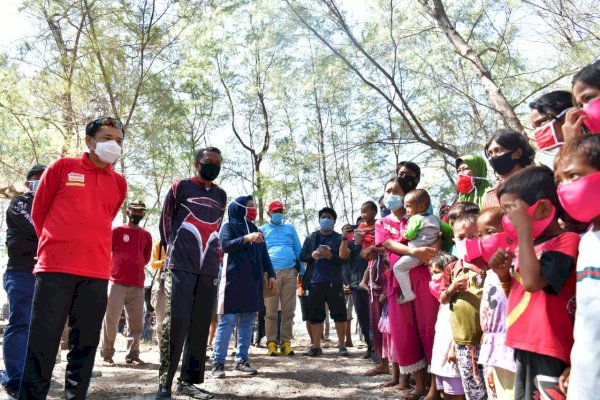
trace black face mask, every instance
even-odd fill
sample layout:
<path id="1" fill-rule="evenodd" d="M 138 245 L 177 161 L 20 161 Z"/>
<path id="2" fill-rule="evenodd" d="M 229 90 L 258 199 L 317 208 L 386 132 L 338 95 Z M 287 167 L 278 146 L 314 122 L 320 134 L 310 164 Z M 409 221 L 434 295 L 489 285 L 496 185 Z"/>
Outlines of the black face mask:
<path id="1" fill-rule="evenodd" d="M 137 215 L 130 215 L 129 218 L 129 220 L 132 224 L 137 225 L 138 225 L 143 218 L 143 216 Z"/>
<path id="2" fill-rule="evenodd" d="M 514 151 L 511 151 L 499 156 L 493 157 L 489 159 L 490 164 L 494 170 L 498 175 L 504 176 L 513 170 L 513 169 L 518 162 L 518 160 L 512 159 L 512 155 Z"/>
<path id="3" fill-rule="evenodd" d="M 217 178 L 220 172 L 221 167 L 219 165 L 215 164 L 206 164 L 200 163 L 200 175 L 204 180 L 212 182 L 213 181 Z"/>
<path id="4" fill-rule="evenodd" d="M 407 192 L 416 189 L 417 185 L 418 185 L 416 177 L 407 175 L 397 177 L 399 182 L 400 180 L 402 188 Z"/>

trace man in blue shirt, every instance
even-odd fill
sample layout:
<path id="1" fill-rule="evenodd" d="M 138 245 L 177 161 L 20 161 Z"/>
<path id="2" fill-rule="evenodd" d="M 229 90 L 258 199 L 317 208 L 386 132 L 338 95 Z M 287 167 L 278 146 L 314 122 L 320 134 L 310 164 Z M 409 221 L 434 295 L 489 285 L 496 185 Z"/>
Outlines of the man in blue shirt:
<path id="1" fill-rule="evenodd" d="M 277 285 L 277 295 L 265 298 L 265 304 L 266 310 L 265 323 L 268 351 L 268 355 L 277 356 L 277 346 L 276 342 L 278 311 L 281 305 L 280 353 L 284 355 L 295 355 L 291 345 L 291 340 L 293 335 L 292 328 L 296 305 L 296 289 L 297 277 L 301 267 L 299 260 L 301 246 L 297 232 L 292 225 L 284 223 L 284 206 L 281 201 L 275 200 L 269 204 L 268 211 L 270 222 L 261 227 L 273 267 L 276 273 Z"/>

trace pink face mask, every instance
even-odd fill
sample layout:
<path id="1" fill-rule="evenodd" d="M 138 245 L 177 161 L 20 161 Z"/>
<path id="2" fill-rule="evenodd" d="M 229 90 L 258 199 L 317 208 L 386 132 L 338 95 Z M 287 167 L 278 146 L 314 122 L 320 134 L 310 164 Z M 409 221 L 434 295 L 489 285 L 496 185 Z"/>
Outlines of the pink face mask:
<path id="1" fill-rule="evenodd" d="M 588 128 L 591 133 L 595 133 L 600 134 L 600 98 L 596 98 L 596 99 L 587 104 L 583 108 L 584 113 L 588 118 L 582 122 Z"/>
<path id="2" fill-rule="evenodd" d="M 509 238 L 507 232 L 500 232 L 490 236 L 486 236 L 479 239 L 479 245 L 482 257 L 488 263 L 497 250 L 501 248 L 506 249 L 510 249 L 513 253 L 516 248 L 516 242 L 515 242 Z"/>
<path id="3" fill-rule="evenodd" d="M 468 262 L 474 260 L 482 255 L 479 246 L 479 239 L 478 238 L 474 239 L 466 239 L 455 242 L 456 256 L 461 259 Z"/>
<path id="4" fill-rule="evenodd" d="M 431 293 L 433 297 L 439 300 L 441 285 L 442 277 L 443 273 L 441 273 L 433 275 L 431 280 L 429 283 L 429 288 Z"/>
<path id="5" fill-rule="evenodd" d="M 541 200 L 539 200 L 527 209 L 527 213 L 530 217 L 532 225 L 532 235 L 534 240 L 542 234 L 554 219 L 556 210 L 554 206 L 550 204 L 552 210 L 551 214 L 547 217 L 541 220 L 535 220 L 533 216 Z M 518 238 L 518 234 L 516 228 L 512 224 L 509 219 L 507 215 L 504 215 L 502 222 L 503 227 L 509 238 L 516 242 L 517 242 Z"/>
<path id="6" fill-rule="evenodd" d="M 594 218 L 600 215 L 600 172 L 596 172 L 576 180 L 570 183 L 558 185 L 558 196 L 562 206 L 569 215 L 576 220 L 583 222 L 589 222 Z"/>
<path id="7" fill-rule="evenodd" d="M 563 144 L 564 140 L 562 129 L 557 122 L 568 110 L 568 108 L 560 113 L 557 117 L 540 127 L 536 129 L 533 133 L 538 149 L 543 150 L 550 150 Z"/>

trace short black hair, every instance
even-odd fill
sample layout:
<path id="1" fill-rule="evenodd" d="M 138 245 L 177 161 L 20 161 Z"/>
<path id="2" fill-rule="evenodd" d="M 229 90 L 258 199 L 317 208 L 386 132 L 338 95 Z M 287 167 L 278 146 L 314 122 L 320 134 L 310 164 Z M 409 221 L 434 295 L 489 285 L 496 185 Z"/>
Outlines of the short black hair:
<path id="1" fill-rule="evenodd" d="M 120 129 L 125 137 L 125 129 L 120 119 L 113 117 L 99 117 L 89 122 L 86 126 L 85 131 L 87 136 L 95 137 L 96 132 L 102 127 L 106 126 L 115 128 Z"/>
<path id="2" fill-rule="evenodd" d="M 455 256 L 443 251 L 432 257 L 429 262 L 429 266 L 433 268 L 437 268 L 439 269 L 444 270 L 446 266 L 458 260 Z"/>
<path id="3" fill-rule="evenodd" d="M 480 211 L 479 207 L 476 203 L 467 201 L 457 202 L 451 206 L 447 213 L 450 224 L 451 224 L 460 216 L 464 214 L 473 214 L 478 215 Z"/>
<path id="4" fill-rule="evenodd" d="M 535 150 L 531 145 L 528 138 L 524 135 L 511 129 L 503 128 L 498 130 L 490 137 L 485 146 L 485 151 L 486 157 L 489 148 L 492 142 L 496 142 L 507 150 L 514 151 L 520 148 L 522 151 L 522 155 L 517 161 L 522 168 L 533 164 L 535 154 Z"/>
<path id="5" fill-rule="evenodd" d="M 422 189 L 416 189 L 409 192 L 416 202 L 424 204 L 426 209 L 428 209 L 431 204 L 431 201 L 430 196 L 426 190 Z"/>
<path id="6" fill-rule="evenodd" d="M 595 135 L 590 135 L 580 136 L 569 141 L 561 147 L 554 161 L 554 166 L 556 171 L 557 166 L 566 159 L 570 159 L 574 157 L 579 158 L 583 158 L 585 162 L 596 169 L 600 170 L 600 135 L 593 134 Z"/>
<path id="7" fill-rule="evenodd" d="M 200 161 L 207 151 L 208 152 L 213 152 L 218 154 L 222 161 L 222 155 L 221 150 L 215 147 L 206 147 L 198 150 L 195 155 L 195 161 L 200 164 Z"/>
<path id="8" fill-rule="evenodd" d="M 556 218 L 562 217 L 564 212 L 559 200 L 553 171 L 548 166 L 529 166 L 519 171 L 502 182 L 498 189 L 497 195 L 499 200 L 503 194 L 512 194 L 521 199 L 530 206 L 542 199 L 547 199 L 553 204 L 556 209 Z"/>
<path id="9" fill-rule="evenodd" d="M 595 88 L 600 90 L 600 60 L 596 60 L 583 68 L 576 74 L 574 76 L 572 80 L 572 85 L 575 85 L 576 81 L 580 81 L 587 85 Z"/>
<path id="10" fill-rule="evenodd" d="M 337 214 L 334 209 L 333 209 L 329 207 L 323 207 L 322 209 L 318 211 L 318 215 L 320 219 L 323 213 L 328 213 L 334 216 L 334 220 L 337 220 Z"/>
<path id="11" fill-rule="evenodd" d="M 469 226 L 477 225 L 477 221 L 479 216 L 479 214 L 466 213 L 460 215 L 453 221 L 452 226 L 453 226 L 459 223 L 463 223 Z"/>
<path id="12" fill-rule="evenodd" d="M 372 209 L 376 214 L 378 210 L 378 206 L 373 201 L 369 200 L 369 201 L 364 202 L 361 207 L 361 208 L 366 205 L 367 206 Z M 379 200 L 381 201 L 383 197 L 382 195 L 382 198 Z"/>
<path id="13" fill-rule="evenodd" d="M 396 168 L 396 174 L 398 174 L 400 169 L 404 166 L 406 167 L 414 173 L 416 174 L 416 179 L 420 181 L 421 174 L 421 170 L 419 166 L 415 163 L 411 161 L 402 161 L 400 162 L 399 162 Z"/>
<path id="14" fill-rule="evenodd" d="M 557 91 L 552 91 L 541 96 L 529 103 L 530 110 L 536 110 L 541 114 L 552 119 L 557 117 L 560 113 L 569 108 L 573 107 L 573 100 L 571 92 L 561 90 Z"/>

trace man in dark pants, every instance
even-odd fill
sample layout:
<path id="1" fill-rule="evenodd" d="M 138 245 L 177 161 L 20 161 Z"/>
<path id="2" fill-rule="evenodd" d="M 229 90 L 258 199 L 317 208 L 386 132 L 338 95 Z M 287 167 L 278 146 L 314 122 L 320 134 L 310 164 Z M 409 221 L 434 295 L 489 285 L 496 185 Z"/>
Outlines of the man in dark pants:
<path id="1" fill-rule="evenodd" d="M 220 250 L 218 235 L 226 205 L 226 192 L 213 182 L 219 174 L 222 159 L 220 149 L 209 147 L 198 151 L 195 157 L 196 176 L 175 182 L 166 197 L 161 217 L 160 231 L 162 244 L 167 247 L 166 270 L 163 275 L 165 294 L 165 315 L 160 351 L 159 386 L 156 399 L 171 398 L 171 388 L 185 342 L 186 343 L 180 375 L 178 379 L 177 393 L 195 398 L 206 399 L 213 398 L 212 394 L 195 385 L 204 382 L 206 350 L 219 270 Z"/>
<path id="2" fill-rule="evenodd" d="M 8 261 L 6 271 L 4 275 L 4 288 L 7 294 L 9 306 L 9 322 L 5 330 L 3 340 L 3 355 L 5 370 L 0 373 L 0 380 L 7 393 L 13 397 L 17 397 L 22 376 L 26 352 L 33 295 L 35 283 L 35 277 L 32 273 L 35 263 L 35 257 L 37 252 L 38 240 L 31 218 L 31 212 L 33 200 L 40 178 L 46 167 L 42 165 L 37 165 L 30 169 L 26 176 L 27 180 L 25 184 L 29 191 L 12 199 L 6 213 L 6 220 L 7 228 L 6 241 L 8 253 Z"/>
<path id="3" fill-rule="evenodd" d="M 111 118 L 99 118 L 86 125 L 86 143 L 90 151 L 79 158 L 62 158 L 47 168 L 42 177 L 33 202 L 32 218 L 39 239 L 38 262 L 34 270 L 36 278 L 28 346 L 19 399 L 44 399 L 47 395 L 61 337 L 65 323 L 68 317 L 69 343 L 68 361 L 65 377 L 65 398 L 70 399 L 84 399 L 87 393 L 107 300 L 107 287 L 110 274 L 112 230 L 112 222 L 118 213 L 126 195 L 127 185 L 124 178 L 112 170 L 112 165 L 120 155 L 124 132 L 120 120 Z"/>
<path id="4" fill-rule="evenodd" d="M 338 340 L 339 355 L 350 356 L 345 346 L 345 335 L 347 315 L 343 290 L 342 272 L 341 268 L 344 261 L 339 255 L 340 244 L 345 238 L 334 230 L 337 213 L 327 206 L 318 212 L 320 229 L 307 237 L 304 242 L 300 255 L 300 260 L 308 264 L 303 285 L 309 284 L 307 277 L 310 276 L 310 288 L 307 301 L 308 317 L 311 323 L 311 337 L 312 341 L 311 348 L 305 355 L 313 357 L 322 355 L 320 344 L 325 316 L 325 303 L 329 308 L 330 314 L 335 323 Z"/>

